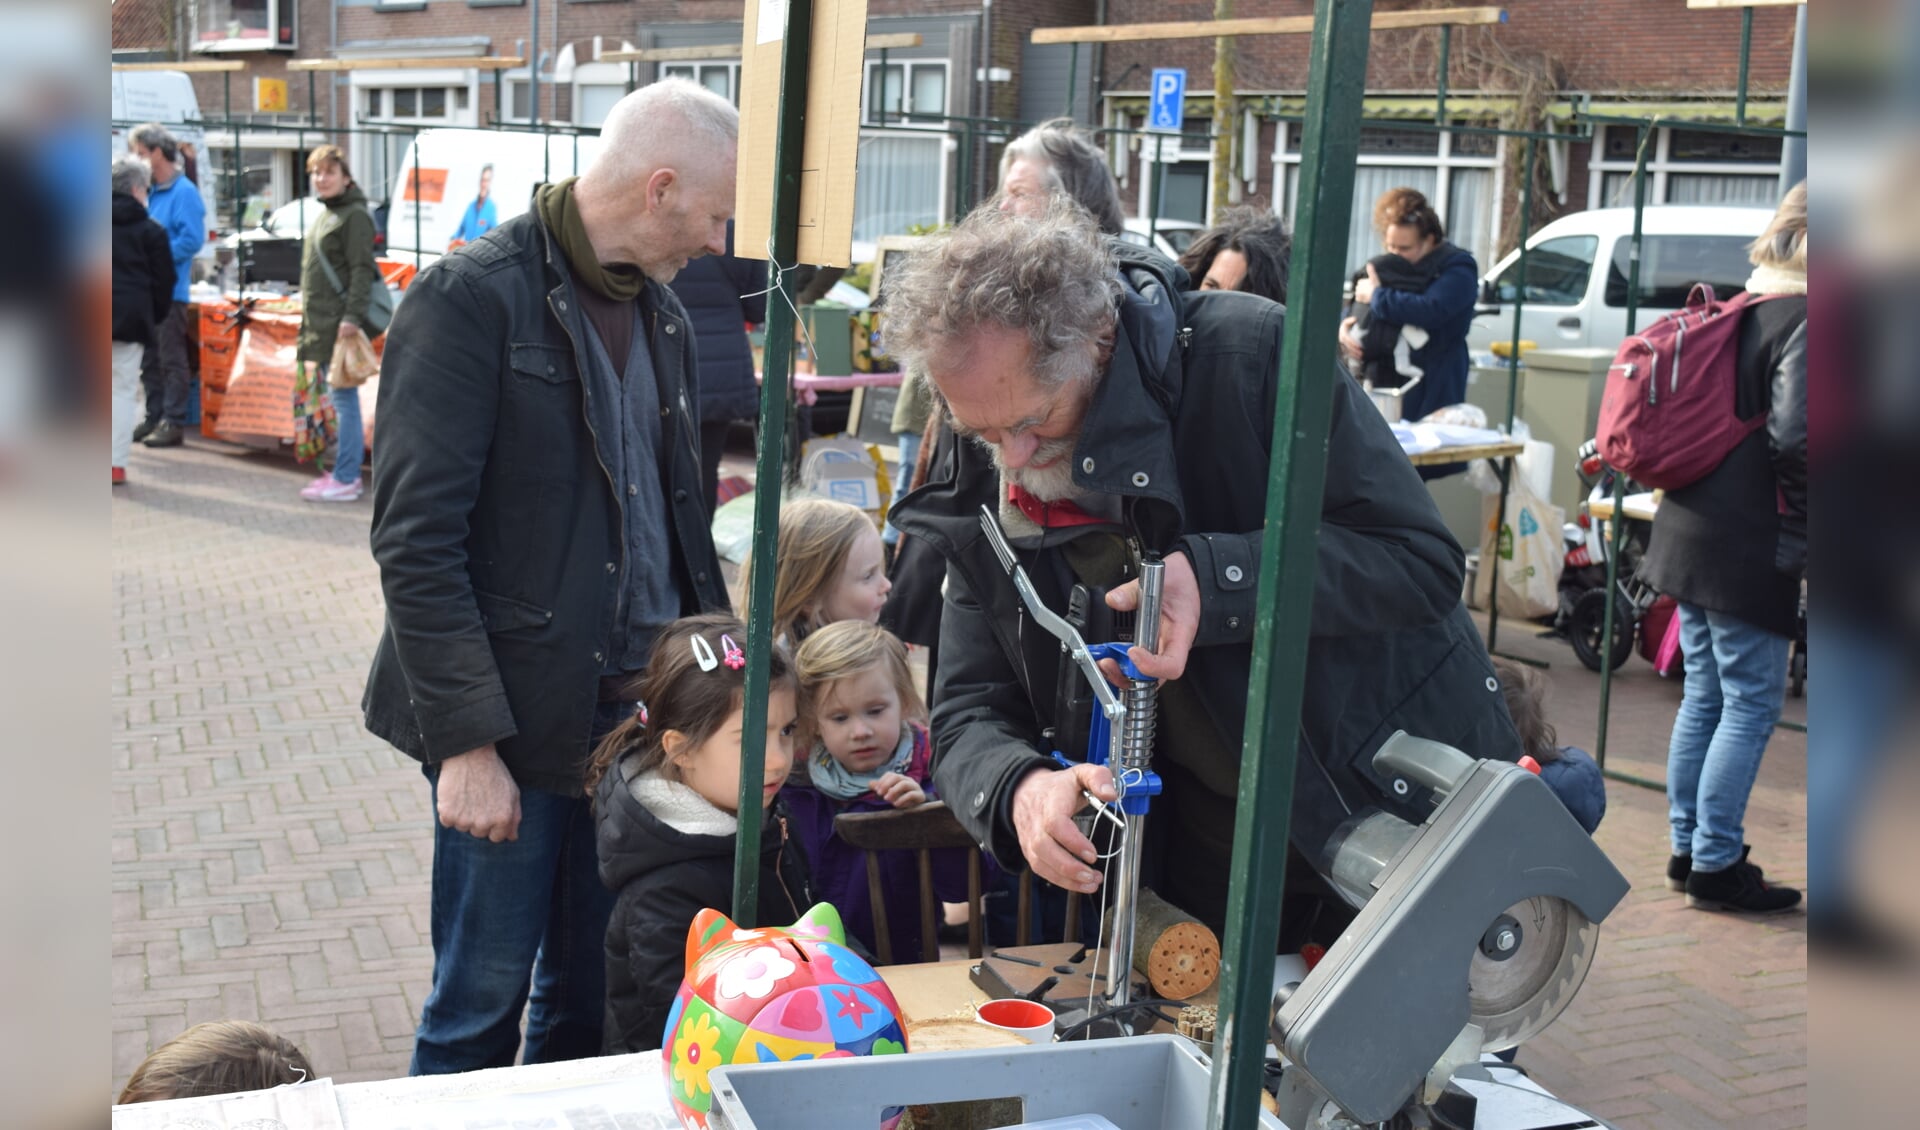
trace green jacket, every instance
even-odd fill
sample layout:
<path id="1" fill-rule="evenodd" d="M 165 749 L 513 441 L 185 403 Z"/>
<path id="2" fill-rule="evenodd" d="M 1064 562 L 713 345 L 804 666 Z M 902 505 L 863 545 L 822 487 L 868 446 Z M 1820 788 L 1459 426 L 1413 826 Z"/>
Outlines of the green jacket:
<path id="1" fill-rule="evenodd" d="M 297 344 L 299 360 L 329 364 L 341 321 L 363 326 L 372 286 L 380 276 L 374 254 L 375 225 L 363 191 L 354 184 L 338 197 L 323 201 L 326 209 L 313 220 L 305 234 L 300 285 L 304 315 Z M 320 264 L 318 256 L 324 255 L 347 290 L 343 298 Z"/>

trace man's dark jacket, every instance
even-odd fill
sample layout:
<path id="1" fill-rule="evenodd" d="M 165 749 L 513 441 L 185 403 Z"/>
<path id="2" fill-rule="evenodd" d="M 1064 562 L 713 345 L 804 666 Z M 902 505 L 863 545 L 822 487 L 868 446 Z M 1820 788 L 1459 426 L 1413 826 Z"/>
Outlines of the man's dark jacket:
<path id="1" fill-rule="evenodd" d="M 582 379 L 588 330 L 562 250 L 531 210 L 438 261 L 416 278 L 389 331 L 379 386 L 371 543 L 381 571 L 387 618 L 362 703 L 368 730 L 429 765 L 491 743 L 521 786 L 579 796 L 617 592 L 634 569 L 672 568 L 683 597 L 682 614 L 728 607 L 700 484 L 692 337 L 679 303 L 667 288 L 648 281 L 640 301 L 658 387 L 664 452 L 660 458 L 673 550 L 671 562 L 626 560 L 621 525 L 625 495 L 613 476 L 619 405 L 589 396 Z"/>
<path id="2" fill-rule="evenodd" d="M 1284 310 L 1263 298 L 1236 292 L 1185 292 L 1164 265 L 1123 260 L 1125 285 L 1113 358 L 1090 404 L 1074 459 L 1074 480 L 1081 488 L 1123 498 L 1126 532 L 1147 548 L 1188 553 L 1202 593 L 1201 623 L 1183 678 L 1232 752 L 1214 766 L 1186 766 L 1179 788 L 1212 787 L 1230 822 L 1245 718 L 1274 401 Z M 1378 803 L 1419 819 L 1426 799 L 1416 787 L 1403 801 L 1371 769 L 1371 756 L 1396 728 L 1457 746 L 1473 755 L 1515 761 L 1521 752 L 1485 650 L 1460 601 L 1464 558 L 1386 424 L 1349 377 L 1336 380 L 1314 595 L 1292 832 L 1295 845 L 1311 860 L 1347 811 Z M 950 564 L 933 713 L 936 783 L 965 826 L 1003 865 L 1025 866 L 1011 819 L 1011 790 L 1028 771 L 1054 765 L 1041 755 L 1043 731 L 1065 727 L 1053 714 L 1060 648 L 1030 621 L 979 527 L 979 507 L 996 503 L 998 474 L 981 446 L 963 442 L 895 512 L 902 530 L 937 545 Z M 1048 606 L 1064 611 L 1071 579 L 1053 546 L 1077 532 L 1057 529 L 1018 554 Z M 1186 874 L 1226 875 L 1230 827 L 1207 846 L 1165 843 L 1172 824 L 1163 820 L 1156 832 Z M 1176 879 L 1157 892 L 1208 920 L 1217 898 L 1187 897 Z M 1186 733 L 1170 733 L 1163 700 L 1159 764 L 1167 770 L 1169 741 L 1186 744 Z"/>
<path id="3" fill-rule="evenodd" d="M 145 208 L 130 194 L 114 193 L 111 201 L 113 273 L 112 298 L 112 340 L 151 345 L 155 326 L 169 314 L 176 277 L 169 243 L 164 229 L 149 217 Z"/>
<path id="4" fill-rule="evenodd" d="M 676 277 L 670 287 L 683 305 L 699 345 L 700 399 L 696 406 L 700 422 L 723 422 L 756 417 L 759 404 L 758 383 L 746 324 L 766 321 L 766 295 L 749 293 L 765 289 L 766 273 L 764 264 L 732 255 L 732 225 L 728 228 L 728 254 L 695 258 Z"/>
<path id="5" fill-rule="evenodd" d="M 689 927 L 702 908 L 731 909 L 736 836 L 689 833 L 669 826 L 633 796 L 628 784 L 637 761 L 627 756 L 608 769 L 595 793 L 594 806 L 598 867 L 602 883 L 617 896 L 605 937 L 607 1001 L 603 1029 L 603 1054 L 624 1054 L 662 1047 L 664 1027 L 686 971 L 684 957 Z M 797 921 L 812 902 L 806 862 L 789 830 L 783 798 L 777 798 L 762 827 L 758 926 L 785 926 Z"/>

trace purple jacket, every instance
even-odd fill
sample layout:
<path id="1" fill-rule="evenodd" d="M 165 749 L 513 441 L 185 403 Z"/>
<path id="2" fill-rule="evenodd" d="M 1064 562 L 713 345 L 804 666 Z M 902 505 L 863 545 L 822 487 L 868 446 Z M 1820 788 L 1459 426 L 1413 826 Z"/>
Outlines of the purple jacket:
<path id="1" fill-rule="evenodd" d="M 890 805 L 872 793 L 844 801 L 824 795 L 800 772 L 783 789 L 794 836 L 810 864 L 815 896 L 834 905 L 848 930 L 871 952 L 877 952 L 864 852 L 845 843 L 833 831 L 834 818 L 845 812 L 883 811 Z M 893 959 L 899 964 L 922 961 L 918 866 L 915 853 L 903 850 L 880 853 L 879 864 Z M 966 897 L 966 853 L 955 848 L 932 852 L 932 874 L 936 897 L 943 902 L 963 902 Z M 922 786 L 930 800 L 936 797 L 930 772 L 931 746 L 925 726 L 911 721 L 914 743 L 907 774 Z M 991 877 L 983 870 L 983 885 Z"/>

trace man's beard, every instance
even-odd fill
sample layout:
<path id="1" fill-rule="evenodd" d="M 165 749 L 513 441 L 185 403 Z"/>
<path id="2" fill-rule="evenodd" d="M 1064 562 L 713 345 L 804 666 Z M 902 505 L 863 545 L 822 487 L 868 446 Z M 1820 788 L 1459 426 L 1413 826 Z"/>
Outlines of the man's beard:
<path id="1" fill-rule="evenodd" d="M 987 449 L 1004 482 L 1020 487 L 1029 494 L 1043 502 L 1070 501 L 1086 493 L 1073 482 L 1071 456 L 1079 440 L 1076 435 L 1043 441 L 1038 446 L 1028 467 L 1019 469 L 1010 468 L 1004 462 L 999 448 L 982 440 L 978 441 Z M 1031 466 L 1033 462 L 1050 464 L 1038 469 Z"/>

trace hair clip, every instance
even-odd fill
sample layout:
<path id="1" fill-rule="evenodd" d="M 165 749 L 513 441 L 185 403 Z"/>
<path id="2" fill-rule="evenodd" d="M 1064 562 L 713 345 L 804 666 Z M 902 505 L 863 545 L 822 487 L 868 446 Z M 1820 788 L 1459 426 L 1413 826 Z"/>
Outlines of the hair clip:
<path id="1" fill-rule="evenodd" d="M 644 703 L 636 704 L 635 716 L 637 717 L 640 726 L 644 728 L 649 725 L 649 717 L 647 709 Z"/>
<path id="2" fill-rule="evenodd" d="M 724 661 L 728 668 L 735 671 L 742 669 L 746 664 L 744 653 L 729 635 L 721 635 L 721 641 L 724 651 Z"/>
<path id="3" fill-rule="evenodd" d="M 702 635 L 696 634 L 691 637 L 691 647 L 697 663 L 703 672 L 711 672 L 717 668 L 719 662 L 710 646 Z"/>

